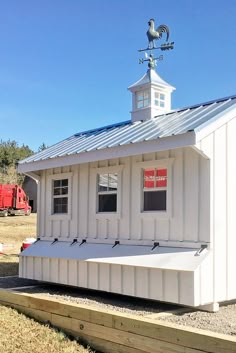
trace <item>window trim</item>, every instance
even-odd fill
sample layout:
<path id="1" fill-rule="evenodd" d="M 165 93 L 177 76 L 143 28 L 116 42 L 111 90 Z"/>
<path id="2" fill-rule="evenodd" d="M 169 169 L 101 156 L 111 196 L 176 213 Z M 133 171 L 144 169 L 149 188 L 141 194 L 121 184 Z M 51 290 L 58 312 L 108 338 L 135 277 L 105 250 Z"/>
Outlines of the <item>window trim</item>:
<path id="1" fill-rule="evenodd" d="M 144 162 L 137 162 L 138 174 L 140 179 L 139 182 L 140 188 L 140 192 L 137 193 L 139 197 L 139 216 L 142 218 L 148 218 L 169 219 L 172 215 L 172 165 L 174 161 L 174 158 L 168 158 L 166 159 L 162 159 Z M 143 211 L 144 205 L 144 198 L 143 175 L 143 170 L 148 168 L 167 169 L 167 185 L 166 190 L 167 194 L 166 199 L 166 211 Z"/>
<path id="2" fill-rule="evenodd" d="M 150 98 L 150 93 L 148 89 L 142 89 L 144 90 L 137 91 L 135 94 L 135 106 L 136 110 L 139 110 L 147 108 L 150 104 L 151 96 Z M 138 100 L 138 97 L 141 93 L 142 95 L 142 100 Z M 142 102 L 142 106 L 140 107 L 139 108 L 138 103 L 139 103 Z M 147 94 L 147 98 L 145 98 L 144 94 Z M 147 104 L 144 103 L 146 102 Z"/>
<path id="3" fill-rule="evenodd" d="M 118 219 L 121 217 L 122 187 L 122 171 L 124 167 L 123 165 L 116 165 L 118 166 L 114 166 L 102 167 L 94 168 L 93 175 L 93 183 L 95 183 L 95 194 L 94 211 L 94 215 L 96 219 Z M 112 173 L 116 173 L 118 177 L 117 196 L 117 211 L 115 212 L 98 212 L 98 175 L 101 174 L 114 174 Z"/>
<path id="4" fill-rule="evenodd" d="M 53 214 L 68 214 L 68 198 L 69 182 L 68 178 L 64 178 L 62 179 L 56 179 L 58 180 L 53 179 L 52 182 L 52 204 Z M 58 199 L 67 199 L 66 208 L 67 208 L 67 212 L 55 212 L 55 200 L 57 200 Z M 59 194 L 55 194 L 55 190 L 58 189 L 62 190 L 63 186 L 60 182 L 60 186 L 55 186 L 55 182 L 58 181 L 62 182 L 62 181 L 66 180 L 67 182 L 66 189 L 67 187 L 67 193 L 65 194 L 61 193 Z"/>
<path id="5" fill-rule="evenodd" d="M 97 176 L 97 213 L 101 214 L 101 213 L 105 214 L 104 213 L 114 214 L 117 213 L 117 203 L 118 185 L 118 173 L 114 173 L 108 172 L 110 173 L 98 173 Z M 104 196 L 105 195 L 116 195 L 116 211 L 106 211 L 108 212 L 99 211 L 99 200 L 100 196 Z M 115 190 L 107 190 L 99 191 L 99 179 L 101 175 L 108 175 L 108 182 L 107 187 L 109 187 L 109 175 L 114 175 L 116 174 L 117 176 L 117 189 Z"/>
<path id="6" fill-rule="evenodd" d="M 72 202 L 72 196 L 71 198 L 72 192 L 71 193 L 72 183 L 72 173 L 62 173 L 58 174 L 54 174 L 49 176 L 48 179 L 48 188 L 50 197 L 49 210 L 49 218 L 52 220 L 70 220 L 72 215 L 72 206 L 71 208 Z M 53 185 L 53 181 L 56 180 L 62 180 L 64 179 L 68 179 L 68 192 L 67 196 L 68 200 L 68 209 L 67 213 L 53 213 L 53 204 L 54 200 L 53 189 L 54 191 Z"/>
<path id="7" fill-rule="evenodd" d="M 161 167 L 152 167 L 142 168 L 142 184 L 143 190 L 142 194 L 143 200 L 142 205 L 143 211 L 141 212 L 166 212 L 167 210 L 167 201 L 166 204 L 166 209 L 160 210 L 144 210 L 144 199 L 145 193 L 152 192 L 157 192 L 166 191 L 166 202 L 167 200 L 167 191 L 169 182 L 168 177 L 168 169 L 160 166 Z M 150 170 L 154 170 L 156 174 L 157 169 L 158 170 L 160 170 L 163 169 L 167 171 L 166 179 L 167 181 L 167 185 L 165 186 L 155 186 L 155 184 L 157 176 L 155 174 L 154 177 L 154 186 L 152 187 L 145 187 L 144 184 L 144 171 Z"/>
<path id="8" fill-rule="evenodd" d="M 160 109 L 166 109 L 167 102 L 166 101 L 167 98 L 165 93 L 163 92 L 162 92 L 155 90 L 153 94 L 153 100 L 154 106 L 159 108 Z M 161 99 L 161 95 L 165 96 L 164 97 L 164 99 Z M 156 98 L 156 93 L 159 96 L 157 97 Z M 154 103 L 157 101 L 158 104 Z M 163 103 L 163 106 L 160 104 Z"/>

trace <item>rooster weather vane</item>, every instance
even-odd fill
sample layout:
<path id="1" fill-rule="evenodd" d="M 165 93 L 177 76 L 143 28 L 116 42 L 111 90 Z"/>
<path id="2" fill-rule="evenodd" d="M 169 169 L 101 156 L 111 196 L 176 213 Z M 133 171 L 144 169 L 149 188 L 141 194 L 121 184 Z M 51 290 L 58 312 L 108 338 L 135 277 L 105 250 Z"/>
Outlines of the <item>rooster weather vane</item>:
<path id="1" fill-rule="evenodd" d="M 168 26 L 164 25 L 159 25 L 155 30 L 155 26 L 154 19 L 150 19 L 148 23 L 149 27 L 148 32 L 147 30 L 148 43 L 148 47 L 144 49 L 140 49 L 137 51 L 141 52 L 145 51 L 145 54 L 146 59 L 140 59 L 139 62 L 140 64 L 146 61 L 148 61 L 148 67 L 153 69 L 156 65 L 157 60 L 163 60 L 163 56 L 161 54 L 160 56 L 155 58 L 153 54 L 152 53 L 153 50 L 159 49 L 162 51 L 168 50 L 172 50 L 174 47 L 174 42 L 168 42 L 170 32 Z M 158 48 L 156 45 L 156 41 L 161 39 L 163 34 L 164 32 L 166 35 L 166 44 L 161 44 Z M 146 50 L 150 52 L 149 56 L 146 52 Z"/>

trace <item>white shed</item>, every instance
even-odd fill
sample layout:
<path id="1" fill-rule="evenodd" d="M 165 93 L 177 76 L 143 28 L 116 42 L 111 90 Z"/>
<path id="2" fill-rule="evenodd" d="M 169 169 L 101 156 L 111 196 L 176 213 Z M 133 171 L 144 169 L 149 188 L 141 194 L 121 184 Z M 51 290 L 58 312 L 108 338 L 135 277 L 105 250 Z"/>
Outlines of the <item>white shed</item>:
<path id="1" fill-rule="evenodd" d="M 171 93 L 174 88 L 160 78 L 151 67 L 140 80 L 129 88 L 133 97 L 131 120 L 89 131 L 78 133 L 59 143 L 20 162 L 18 168 L 20 172 L 38 179 L 38 220 L 37 231 L 38 241 L 20 254 L 20 277 L 70 285 L 196 307 L 200 306 L 213 311 L 218 309 L 218 303 L 236 298 L 236 219 L 235 214 L 236 184 L 235 180 L 236 170 L 236 96 L 221 99 L 178 110 L 171 110 Z"/>

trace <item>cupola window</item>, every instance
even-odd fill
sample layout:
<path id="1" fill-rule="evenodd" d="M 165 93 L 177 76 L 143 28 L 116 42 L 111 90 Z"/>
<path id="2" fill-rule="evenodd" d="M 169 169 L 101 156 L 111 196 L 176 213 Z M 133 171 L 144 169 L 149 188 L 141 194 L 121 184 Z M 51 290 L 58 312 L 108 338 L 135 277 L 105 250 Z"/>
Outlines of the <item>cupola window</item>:
<path id="1" fill-rule="evenodd" d="M 165 108 L 165 95 L 163 93 L 155 92 L 154 93 L 154 104 L 159 107 L 164 108 Z"/>
<path id="2" fill-rule="evenodd" d="M 149 104 L 150 99 L 149 98 L 149 94 L 147 90 L 145 91 L 141 91 L 136 93 L 136 99 L 137 109 L 140 109 L 148 106 Z"/>

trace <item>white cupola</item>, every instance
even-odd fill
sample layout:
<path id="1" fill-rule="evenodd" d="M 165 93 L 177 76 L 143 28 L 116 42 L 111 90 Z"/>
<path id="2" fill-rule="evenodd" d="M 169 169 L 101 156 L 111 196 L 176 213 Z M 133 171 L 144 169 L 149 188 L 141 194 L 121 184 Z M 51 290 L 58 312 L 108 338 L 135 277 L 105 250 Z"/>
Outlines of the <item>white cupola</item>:
<path id="1" fill-rule="evenodd" d="M 132 85 L 128 87 L 128 90 L 132 92 L 132 105 L 131 118 L 132 122 L 142 120 L 148 120 L 154 118 L 155 116 L 167 113 L 171 111 L 171 94 L 175 88 L 163 80 L 156 72 L 153 65 L 149 65 L 149 68 L 144 76 L 138 81 Z"/>

